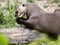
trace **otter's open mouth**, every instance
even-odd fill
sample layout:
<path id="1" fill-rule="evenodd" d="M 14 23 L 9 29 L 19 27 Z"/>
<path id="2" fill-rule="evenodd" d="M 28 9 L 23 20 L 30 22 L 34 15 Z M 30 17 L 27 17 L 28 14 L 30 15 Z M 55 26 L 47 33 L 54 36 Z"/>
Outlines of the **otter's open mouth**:
<path id="1" fill-rule="evenodd" d="M 24 14 L 20 14 L 18 17 L 20 18 L 24 16 Z"/>
<path id="2" fill-rule="evenodd" d="M 22 13 L 17 16 L 18 18 L 22 18 L 27 19 L 27 16 L 24 14 Z"/>

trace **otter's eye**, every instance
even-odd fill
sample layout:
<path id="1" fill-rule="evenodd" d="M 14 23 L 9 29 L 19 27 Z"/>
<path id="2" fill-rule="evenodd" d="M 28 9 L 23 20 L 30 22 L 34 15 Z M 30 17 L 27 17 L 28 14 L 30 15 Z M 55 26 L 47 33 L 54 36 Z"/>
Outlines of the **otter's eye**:
<path id="1" fill-rule="evenodd" d="M 22 6 L 24 7 L 26 5 L 23 4 Z"/>

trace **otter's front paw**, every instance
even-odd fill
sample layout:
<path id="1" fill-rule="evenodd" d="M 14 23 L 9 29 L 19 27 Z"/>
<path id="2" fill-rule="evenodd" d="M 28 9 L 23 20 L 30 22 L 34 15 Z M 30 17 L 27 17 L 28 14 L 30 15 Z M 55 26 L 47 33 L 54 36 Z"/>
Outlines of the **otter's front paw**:
<path id="1" fill-rule="evenodd" d="M 24 20 L 21 18 L 17 18 L 16 21 L 18 24 L 23 24 Z"/>

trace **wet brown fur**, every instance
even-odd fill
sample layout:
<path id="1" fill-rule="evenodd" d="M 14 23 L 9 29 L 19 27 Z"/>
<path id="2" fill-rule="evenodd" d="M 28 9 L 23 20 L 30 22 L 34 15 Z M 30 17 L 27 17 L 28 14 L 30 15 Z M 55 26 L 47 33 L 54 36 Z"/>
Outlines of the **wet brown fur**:
<path id="1" fill-rule="evenodd" d="M 47 13 L 45 12 L 40 8 L 35 5 L 30 3 L 26 3 L 25 5 L 27 8 L 26 14 L 28 18 L 26 21 L 24 18 L 17 18 L 16 20 L 18 24 L 24 24 L 26 27 L 38 30 L 42 32 L 44 32 L 52 35 L 56 35 L 60 34 L 60 16 L 54 13 Z"/>

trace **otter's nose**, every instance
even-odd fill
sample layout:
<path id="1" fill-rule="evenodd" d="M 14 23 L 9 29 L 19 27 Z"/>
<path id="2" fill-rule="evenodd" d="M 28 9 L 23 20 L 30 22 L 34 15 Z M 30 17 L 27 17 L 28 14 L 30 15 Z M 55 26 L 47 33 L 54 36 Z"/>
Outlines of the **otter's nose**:
<path id="1" fill-rule="evenodd" d="M 18 13 L 18 11 L 15 11 L 15 17 L 17 17 Z"/>
<path id="2" fill-rule="evenodd" d="M 18 14 L 18 11 L 16 11 L 15 14 Z"/>

